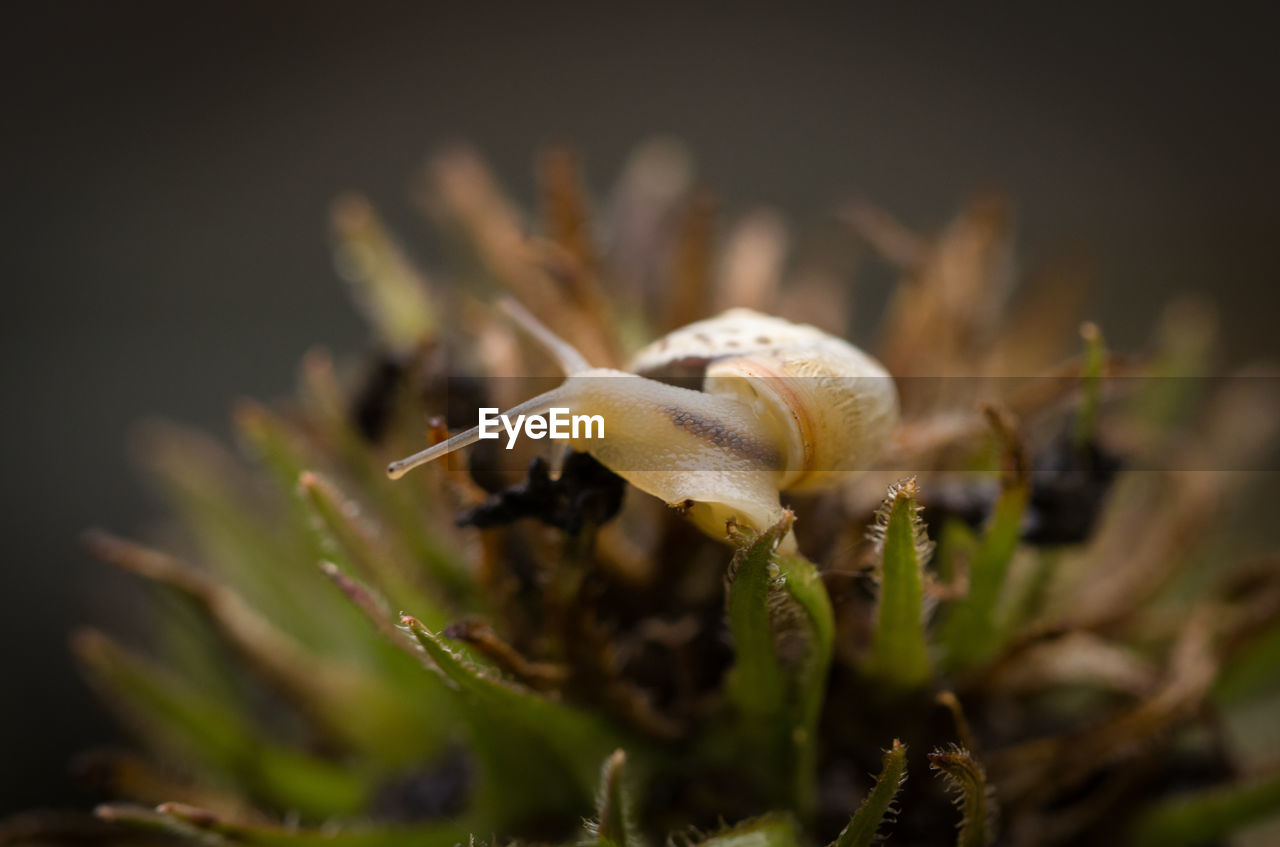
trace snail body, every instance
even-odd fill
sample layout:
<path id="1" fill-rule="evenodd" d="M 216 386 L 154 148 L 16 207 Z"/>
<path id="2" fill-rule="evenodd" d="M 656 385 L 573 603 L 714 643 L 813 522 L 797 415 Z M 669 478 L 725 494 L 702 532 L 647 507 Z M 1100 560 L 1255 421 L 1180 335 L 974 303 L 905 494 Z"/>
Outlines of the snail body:
<path id="1" fill-rule="evenodd" d="M 602 415 L 606 423 L 604 438 L 564 438 L 570 447 L 590 454 L 629 483 L 680 510 L 712 537 L 724 539 L 727 520 L 751 531 L 769 527 L 783 516 L 779 492 L 829 487 L 874 461 L 896 422 L 899 407 L 893 381 L 879 363 L 855 347 L 816 328 L 737 308 L 676 330 L 637 352 L 627 371 L 592 367 L 575 350 L 517 305 L 508 302 L 506 309 L 556 356 L 568 376 L 560 386 L 509 409 L 506 415 L 537 414 L 563 407 L 576 414 Z M 478 440 L 478 426 L 389 466 L 392 478 Z M 701 391 L 672 382 L 699 383 Z M 795 546 L 789 534 L 783 547 Z"/>

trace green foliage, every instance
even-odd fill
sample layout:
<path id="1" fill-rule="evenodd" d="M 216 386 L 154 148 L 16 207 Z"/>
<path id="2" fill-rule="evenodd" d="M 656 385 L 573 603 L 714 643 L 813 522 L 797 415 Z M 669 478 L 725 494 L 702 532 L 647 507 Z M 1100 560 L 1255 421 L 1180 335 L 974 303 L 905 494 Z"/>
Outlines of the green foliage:
<path id="1" fill-rule="evenodd" d="M 1252 697 L 1274 694 L 1280 687 L 1280 678 L 1277 678 L 1276 668 L 1280 666 L 1280 624 L 1273 624 L 1244 641 L 1229 662 L 1224 665 L 1215 688 L 1216 699 L 1221 703 L 1227 704 L 1243 702 Z"/>
<path id="2" fill-rule="evenodd" d="M 835 626 L 830 599 L 814 564 L 799 556 L 778 556 L 777 560 L 785 588 L 791 601 L 797 604 L 802 614 L 798 622 L 804 653 L 795 673 L 792 717 L 795 764 L 794 785 L 795 807 L 801 814 L 807 814 L 816 802 L 817 761 L 819 752 L 819 723 L 824 705 L 828 673 L 832 657 Z"/>
<path id="3" fill-rule="evenodd" d="M 411 554 L 396 545 L 397 536 L 379 531 L 360 519 L 357 503 L 343 497 L 336 487 L 317 474 L 304 471 L 298 479 L 298 487 L 321 545 L 321 555 L 328 554 L 352 571 L 386 588 L 389 593 L 412 606 L 429 625 L 441 627 L 451 618 L 450 613 L 440 600 L 429 595 L 414 578 L 414 566 Z"/>
<path id="4" fill-rule="evenodd" d="M 597 801 L 597 816 L 591 829 L 597 847 L 634 847 L 640 842 L 634 830 L 634 823 L 629 800 L 624 787 L 624 768 L 627 755 L 621 750 L 617 750 L 607 759 L 602 771 Z"/>
<path id="5" fill-rule="evenodd" d="M 728 571 L 728 622 L 736 659 L 727 684 L 728 693 L 741 718 L 742 743 L 749 744 L 758 754 L 753 766 L 776 791 L 790 793 L 795 809 L 808 814 L 815 801 L 816 735 L 830 661 L 834 629 L 830 601 L 813 565 L 802 557 L 778 555 L 777 546 L 790 530 L 794 519 L 789 513 L 781 522 L 739 546 Z"/>
<path id="6" fill-rule="evenodd" d="M 882 523 L 880 582 L 875 633 L 866 670 L 869 676 L 891 689 L 913 688 L 925 684 L 931 676 L 924 620 L 924 565 L 933 547 L 926 537 L 916 501 L 917 489 L 914 479 L 892 487 L 880 514 Z"/>
<path id="7" fill-rule="evenodd" d="M 794 820 L 784 815 L 767 815 L 756 819 L 743 822 L 703 840 L 690 843 L 690 847 L 801 847 L 802 841 Z"/>
<path id="8" fill-rule="evenodd" d="M 960 670 L 973 669 L 993 656 L 1007 637 L 1006 612 L 999 604 L 1011 562 L 1019 540 L 1021 523 L 1027 500 L 1027 490 L 1024 485 L 1016 484 L 1006 488 L 997 500 L 991 520 L 971 560 L 967 595 L 952 607 L 943 625 L 941 636 L 950 666 Z"/>
<path id="9" fill-rule="evenodd" d="M 74 642 L 76 654 L 108 702 L 162 756 L 178 761 L 197 761 L 204 770 L 224 780 L 242 783 L 258 798 L 313 816 L 356 813 L 367 800 L 367 785 L 358 774 L 300 751 L 281 746 L 237 714 L 205 699 L 197 687 L 127 651 L 97 632 L 83 631 Z"/>
<path id="10" fill-rule="evenodd" d="M 939 772 L 947 781 L 956 794 L 961 816 L 956 847 L 985 847 L 995 839 L 995 811 L 982 766 L 963 748 L 954 746 L 947 750 L 929 753 L 930 766 Z"/>
<path id="11" fill-rule="evenodd" d="M 333 847 L 399 847 L 408 843 L 425 847 L 453 847 L 468 838 L 465 828 L 453 823 L 419 826 L 379 827 L 356 827 L 337 832 L 324 828 L 307 829 L 258 824 L 246 824 L 227 820 L 203 810 L 176 803 L 165 803 L 153 810 L 143 807 L 115 804 L 98 807 L 97 814 L 107 821 L 123 823 L 173 836 L 184 842 L 211 845 L 245 845 L 249 847 L 306 847 L 310 845 L 329 845 Z"/>
<path id="12" fill-rule="evenodd" d="M 885 751 L 881 773 L 877 776 L 874 786 L 848 824 L 831 847 L 870 847 L 876 839 L 877 832 L 893 815 L 893 803 L 906 779 L 906 747 L 895 739 L 891 748 Z"/>
<path id="13" fill-rule="evenodd" d="M 954 587 L 960 577 L 960 569 L 963 564 L 966 579 L 969 564 L 978 548 L 978 537 L 970 527 L 961 521 L 950 517 L 944 522 L 940 532 L 936 554 L 934 558 L 935 568 L 939 581 L 945 585 Z"/>
<path id="14" fill-rule="evenodd" d="M 1095 440 L 1097 420 L 1101 399 L 1102 379 L 1106 363 L 1106 346 L 1101 332 L 1095 324 L 1085 323 L 1080 331 L 1085 343 L 1084 362 L 1082 370 L 1082 400 L 1076 419 L 1074 433 L 1074 443 L 1077 449 L 1085 449 Z"/>
<path id="15" fill-rule="evenodd" d="M 783 522 L 765 531 L 737 550 L 729 567 L 727 603 L 729 629 L 734 642 L 735 662 L 727 684 L 730 696 L 741 711 L 762 724 L 779 724 L 786 697 L 786 685 L 783 663 L 778 654 L 774 625 L 775 618 L 784 614 L 778 607 L 787 603 L 775 556 L 776 548 L 782 537 L 790 531 L 793 518 L 789 515 Z"/>
<path id="16" fill-rule="evenodd" d="M 177 593 L 189 601 L 221 638 L 265 684 L 294 705 L 316 730 L 346 750 L 362 752 L 378 762 L 398 767 L 436 751 L 438 735 L 421 731 L 414 709 L 399 693 L 390 689 L 387 679 L 346 661 L 328 659 L 305 647 L 251 608 L 237 594 L 174 558 L 105 535 L 95 534 L 89 537 L 89 547 L 100 557 Z M 353 710 L 367 715 L 368 721 L 350 721 Z"/>
<path id="17" fill-rule="evenodd" d="M 595 789 L 599 763 L 624 740 L 596 716 L 550 701 L 514 684 L 494 678 L 448 646 L 413 617 L 402 619 L 459 702 L 458 713 L 471 729 L 472 749 L 484 760 L 490 791 L 477 801 L 493 820 L 516 823 L 525 815 L 543 815 L 556 808 L 570 813 L 588 808 Z M 530 783 L 526 774 L 537 772 L 540 778 Z"/>
<path id="18" fill-rule="evenodd" d="M 1280 773 L 1238 784 L 1182 793 L 1159 802 L 1140 814 L 1128 835 L 1126 843 L 1134 847 L 1197 847 L 1218 843 L 1225 837 L 1249 824 L 1273 815 L 1280 804 Z"/>

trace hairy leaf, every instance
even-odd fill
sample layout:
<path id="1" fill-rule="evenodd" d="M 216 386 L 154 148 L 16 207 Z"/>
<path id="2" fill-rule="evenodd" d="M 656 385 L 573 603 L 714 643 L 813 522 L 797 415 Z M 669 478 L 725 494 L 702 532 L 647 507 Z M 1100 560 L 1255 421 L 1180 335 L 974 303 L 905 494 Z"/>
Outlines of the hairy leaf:
<path id="1" fill-rule="evenodd" d="M 884 753 L 882 769 L 873 787 L 849 823 L 830 847 L 869 847 L 876 839 L 879 828 L 893 816 L 892 804 L 906 778 L 906 747 L 895 739 L 891 748 Z"/>
<path id="2" fill-rule="evenodd" d="M 881 556 L 881 581 L 877 609 L 877 623 L 871 653 L 867 663 L 868 674 L 894 688 L 910 688 L 922 685 L 929 679 L 930 671 L 923 617 L 923 564 L 931 549 L 924 534 L 916 503 L 917 489 L 913 478 L 892 487 L 879 515 L 878 531 Z"/>
<path id="3" fill-rule="evenodd" d="M 958 847 L 984 847 L 995 839 L 995 814 L 994 803 L 989 794 L 984 769 L 965 749 L 954 746 L 948 750 L 938 750 L 929 754 L 930 766 L 940 772 L 957 795 L 958 805 L 962 815 L 957 842 Z"/>
<path id="4" fill-rule="evenodd" d="M 813 564 L 800 556 L 778 556 L 776 547 L 789 531 L 794 517 L 788 513 L 778 524 L 739 547 L 729 568 L 728 620 L 735 651 L 735 663 L 728 681 L 729 696 L 742 717 L 741 731 L 756 754 L 753 761 L 762 780 L 789 794 L 792 807 L 806 814 L 815 801 L 816 735 L 832 651 L 834 624 L 830 601 Z"/>
<path id="5" fill-rule="evenodd" d="M 770 814 L 761 817 L 745 821 L 700 841 L 692 841 L 687 847 L 799 847 L 802 843 L 795 821 L 787 815 Z"/>
<path id="6" fill-rule="evenodd" d="M 236 457 L 208 436 L 167 425 L 154 425 L 148 433 L 146 457 L 148 468 L 178 512 L 198 546 L 201 560 L 221 580 L 241 593 L 280 626 L 312 646 L 343 650 L 349 640 L 347 632 L 334 629 L 328 611 L 338 609 L 310 591 L 311 584 L 300 576 L 314 568 L 310 542 L 297 531 L 302 526 L 288 520 L 281 501 L 267 496 L 242 476 Z"/>
<path id="7" fill-rule="evenodd" d="M 602 771 L 597 800 L 597 817 L 591 829 L 598 847 L 631 847 L 637 843 L 637 838 L 632 832 L 633 824 L 623 781 L 626 758 L 624 751 L 618 749 L 606 761 Z"/>
<path id="8" fill-rule="evenodd" d="M 790 529 L 793 518 L 789 515 L 784 520 L 738 549 L 730 566 L 728 596 L 728 622 L 735 649 L 735 662 L 729 681 L 729 694 L 742 711 L 764 717 L 780 714 L 785 698 L 784 673 L 775 642 L 772 608 L 780 602 L 781 592 L 780 577 L 775 558 L 776 546 Z"/>
<path id="9" fill-rule="evenodd" d="M 356 503 L 344 497 L 332 483 L 315 473 L 303 471 L 298 481 L 299 492 L 312 518 L 313 526 L 324 544 L 346 564 L 375 586 L 386 596 L 390 596 L 420 612 L 429 626 L 440 628 L 452 616 L 437 599 L 422 589 L 421 583 L 412 579 L 413 566 L 407 552 L 399 548 L 393 536 L 382 534 L 360 517 Z"/>
<path id="10" fill-rule="evenodd" d="M 455 693 L 461 706 L 460 717 L 471 726 L 473 746 L 488 766 L 481 802 L 491 806 L 500 819 L 517 819 L 523 815 L 543 814 L 550 809 L 588 809 L 598 780 L 599 762 L 619 747 L 622 737 L 601 719 L 494 677 L 446 645 L 442 639 L 411 617 L 401 620 L 419 642 L 436 669 Z M 531 782 L 526 777 L 527 773 L 539 772 L 540 778 Z"/>
<path id="11" fill-rule="evenodd" d="M 101 558 L 174 591 L 190 600 L 234 653 L 263 680 L 308 718 L 326 738 L 348 749 L 361 750 L 390 765 L 405 765 L 438 749 L 439 734 L 421 722 L 410 701 L 387 682 L 360 665 L 347 661 L 337 661 L 313 652 L 274 625 L 231 590 L 176 558 L 103 534 L 89 536 L 90 548 Z M 352 713 L 365 714 L 367 720 L 351 721 Z"/>

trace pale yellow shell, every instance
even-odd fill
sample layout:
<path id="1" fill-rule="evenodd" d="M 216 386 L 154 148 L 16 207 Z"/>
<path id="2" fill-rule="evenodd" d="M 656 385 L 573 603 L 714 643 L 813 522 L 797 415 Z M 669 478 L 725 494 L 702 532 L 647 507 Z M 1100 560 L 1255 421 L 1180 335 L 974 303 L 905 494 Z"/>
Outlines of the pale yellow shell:
<path id="1" fill-rule="evenodd" d="M 777 492 L 833 486 L 848 478 L 848 472 L 863 469 L 875 460 L 898 419 L 897 393 L 892 379 L 879 363 L 852 345 L 815 328 L 744 309 L 735 309 L 674 331 L 638 352 L 628 369 L 639 374 L 690 373 L 704 368 L 703 391 L 709 395 L 735 399 L 766 427 L 781 459 L 774 467 L 761 468 L 752 480 L 709 480 L 714 490 L 694 499 L 693 517 L 711 532 L 722 532 L 723 521 L 729 518 L 759 529 L 781 516 Z M 759 501 L 747 504 L 738 489 L 754 491 Z M 658 478 L 650 477 L 647 490 L 660 496 Z M 758 491 L 763 487 L 770 489 L 767 497 Z M 674 485 L 688 488 L 688 481 Z"/>
<path id="2" fill-rule="evenodd" d="M 676 330 L 638 352 L 628 370 L 643 375 L 660 374 L 677 363 L 705 362 L 704 392 L 733 395 L 772 421 L 787 444 L 787 472 L 782 489 L 809 488 L 832 480 L 828 472 L 864 469 L 875 458 L 897 421 L 898 407 L 894 381 L 878 362 L 847 342 L 815 328 L 739 308 Z"/>

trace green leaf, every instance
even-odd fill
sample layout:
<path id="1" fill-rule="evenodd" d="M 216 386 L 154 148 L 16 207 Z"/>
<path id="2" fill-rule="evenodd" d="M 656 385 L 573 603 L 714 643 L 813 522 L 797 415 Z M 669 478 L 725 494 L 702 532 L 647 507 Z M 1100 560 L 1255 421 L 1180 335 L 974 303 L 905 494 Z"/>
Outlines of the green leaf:
<path id="1" fill-rule="evenodd" d="M 301 506 L 294 490 L 297 479 L 302 472 L 315 464 L 300 432 L 274 412 L 253 401 L 241 400 L 235 409 L 234 420 L 237 431 L 254 457 L 259 460 L 283 492 L 287 494 L 295 505 Z"/>
<path id="2" fill-rule="evenodd" d="M 997 652 L 1007 636 L 1006 616 L 998 606 L 1012 559 L 1020 537 L 1022 516 L 1026 505 L 1027 491 L 1025 485 L 1014 485 L 1005 489 L 997 501 L 991 521 L 971 562 L 968 593 L 952 609 L 943 626 L 941 639 L 946 649 L 949 662 L 956 669 L 967 670 L 983 663 Z"/>
<path id="3" fill-rule="evenodd" d="M 236 714 L 216 706 L 183 680 L 120 647 L 99 633 L 83 630 L 72 643 L 77 657 L 99 691 L 125 722 L 159 752 L 188 766 L 198 762 L 205 770 L 229 778 L 247 787 L 250 792 L 282 808 L 295 809 L 306 815 L 323 816 L 355 813 L 364 807 L 368 791 L 366 781 L 355 769 L 334 765 L 274 743 Z"/>
<path id="4" fill-rule="evenodd" d="M 281 630 L 231 590 L 176 558 L 99 532 L 88 537 L 89 546 L 96 556 L 174 591 L 189 600 L 242 662 L 308 719 L 326 738 L 348 750 L 360 751 L 389 766 L 404 766 L 439 749 L 440 733 L 421 721 L 416 705 L 393 684 L 363 666 L 317 654 Z M 351 714 L 363 714 L 366 720 L 352 721 Z"/>
<path id="5" fill-rule="evenodd" d="M 395 483 L 385 475 L 386 455 L 375 449 L 352 424 L 346 397 L 334 371 L 331 358 L 321 350 L 312 350 L 304 360 L 302 398 L 319 436 L 336 458 L 335 465 L 358 488 L 387 531 L 409 554 L 416 568 L 424 571 L 435 587 L 445 590 L 449 596 L 474 606 L 483 600 L 474 590 L 466 558 L 449 510 L 431 507 L 446 492 L 438 474 L 418 474 L 418 484 Z M 415 404 L 413 397 L 400 396 L 397 414 L 412 428 L 413 440 L 396 437 L 399 431 L 390 433 L 387 448 L 401 454 L 418 449 L 418 424 L 425 412 Z"/>
<path id="6" fill-rule="evenodd" d="M 789 816 L 777 814 L 771 814 L 745 821 L 699 842 L 695 842 L 695 847 L 799 847 L 803 843 L 794 820 Z"/>
<path id="7" fill-rule="evenodd" d="M 459 715 L 471 727 L 472 747 L 486 765 L 487 777 L 478 803 L 491 809 L 498 824 L 515 823 L 525 816 L 542 818 L 556 810 L 577 815 L 590 808 L 599 773 L 599 762 L 622 745 L 623 737 L 601 719 L 492 676 L 454 650 L 414 618 L 402 619 L 459 701 Z"/>
<path id="8" fill-rule="evenodd" d="M 423 589 L 420 581 L 413 580 L 413 566 L 406 551 L 399 548 L 396 535 L 379 532 L 359 515 L 358 507 L 327 480 L 317 474 L 307 471 L 298 478 L 298 489 L 322 543 L 344 563 L 368 580 L 385 596 L 394 597 L 402 604 L 418 610 L 431 627 L 442 628 L 452 616 L 439 600 Z"/>
<path id="9" fill-rule="evenodd" d="M 788 513 L 779 523 L 739 547 L 729 568 L 728 622 L 735 649 L 735 663 L 728 679 L 728 694 L 740 717 L 738 744 L 746 744 L 754 751 L 753 762 L 758 778 L 771 791 L 786 791 L 794 808 L 806 815 L 816 800 L 816 735 L 832 651 L 834 624 L 829 598 L 814 565 L 800 556 L 779 556 L 775 549 L 790 529 L 795 516 Z"/>
<path id="10" fill-rule="evenodd" d="M 995 839 L 995 808 L 987 786 L 985 772 L 980 764 L 963 748 L 953 746 L 947 750 L 938 750 L 929 754 L 931 767 L 941 773 L 957 796 L 962 818 L 957 839 L 957 847 L 984 847 Z"/>
<path id="11" fill-rule="evenodd" d="M 325 826 L 321 828 L 288 827 L 228 820 L 202 809 L 178 803 L 164 803 L 154 810 L 122 804 L 101 805 L 95 812 L 100 818 L 137 827 L 158 830 L 192 843 L 211 845 L 235 844 L 256 847 L 305 847 L 309 845 L 324 845 L 328 847 L 400 847 L 410 844 L 420 847 L 452 847 L 467 840 L 469 831 L 463 826 L 453 821 L 412 825 L 386 826 L 352 825 L 345 827 Z"/>
<path id="12" fill-rule="evenodd" d="M 373 329 L 380 344 L 400 355 L 407 354 L 433 334 L 438 321 L 432 309 L 426 280 L 407 258 L 388 232 L 367 200 L 359 195 L 348 195 L 334 202 L 331 217 L 335 239 L 335 265 L 349 286 L 352 297 Z"/>
<path id="13" fill-rule="evenodd" d="M 957 518 L 952 517 L 946 519 L 943 524 L 933 562 L 938 579 L 943 585 L 954 587 L 961 573 L 961 562 L 965 563 L 963 572 L 967 573 L 968 566 L 977 550 L 979 545 L 978 537 L 969 526 Z"/>
<path id="14" fill-rule="evenodd" d="M 777 545 L 790 529 L 794 517 L 789 514 L 780 523 L 762 533 L 736 551 L 729 569 L 728 606 L 728 623 L 735 651 L 735 663 L 728 681 L 730 697 L 742 712 L 769 720 L 780 714 L 785 700 L 785 684 L 782 664 L 777 654 L 772 609 L 779 601 L 781 585 L 780 573 L 775 558 Z"/>
<path id="15" fill-rule="evenodd" d="M 892 816 L 892 804 L 906 778 L 906 747 L 895 739 L 891 748 L 884 753 L 882 769 L 873 787 L 849 823 L 830 847 L 870 847 L 876 839 L 877 832 L 883 823 Z"/>
<path id="16" fill-rule="evenodd" d="M 595 839 L 594 843 L 602 847 L 634 847 L 638 840 L 632 833 L 633 827 L 628 801 L 624 790 L 623 775 L 626 756 L 624 750 L 617 750 L 605 761 L 598 792 L 596 821 L 592 829 Z"/>
<path id="17" fill-rule="evenodd" d="M 129 829 L 160 834 L 185 842 L 216 847 L 225 843 L 223 838 L 215 833 L 205 831 L 178 817 L 147 807 L 124 803 L 111 803 L 98 806 L 94 811 L 96 817 L 107 823 Z"/>
<path id="18" fill-rule="evenodd" d="M 320 506 L 314 501 L 322 496 L 314 486 L 300 487 L 299 483 L 315 465 L 319 452 L 295 425 L 269 409 L 249 401 L 242 401 L 234 414 L 237 430 L 248 448 L 265 468 L 287 500 L 296 535 L 300 536 L 305 569 L 309 571 L 317 561 L 331 557 L 334 550 L 326 546 L 327 536 L 315 533 L 313 517 Z M 407 499 L 411 491 L 406 486 L 395 489 L 380 471 L 381 464 L 366 463 L 352 469 L 355 475 L 369 480 L 372 487 L 383 495 L 377 502 L 398 530 L 392 535 L 403 543 L 415 564 L 420 564 L 438 585 L 464 597 L 471 587 L 462 563 L 448 546 L 424 531 L 422 516 L 414 513 Z M 424 614 L 439 604 L 433 600 L 430 606 L 423 605 Z M 317 478 L 313 473 L 306 478 L 314 482 Z M 342 502 L 339 507 L 349 507 L 349 502 Z M 354 543 L 354 538 L 343 538 Z M 378 477 L 376 486 L 371 484 Z"/>
<path id="19" fill-rule="evenodd" d="M 1106 347 L 1100 330 L 1097 325 L 1090 322 L 1081 326 L 1081 335 L 1085 343 L 1084 363 L 1082 369 L 1082 399 L 1075 422 L 1074 440 L 1077 447 L 1083 449 L 1093 441 L 1101 392 L 1101 383 L 1106 361 Z"/>
<path id="20" fill-rule="evenodd" d="M 200 557 L 222 581 L 233 587 L 280 626 L 311 645 L 341 649 L 349 639 L 334 630 L 331 619 L 315 611 L 324 608 L 323 598 L 313 598 L 299 576 L 313 569 L 308 540 L 296 531 L 302 527 L 282 518 L 282 503 L 267 496 L 243 476 L 236 457 L 207 436 L 168 425 L 154 424 L 146 434 L 145 462 L 199 546 Z"/>
<path id="21" fill-rule="evenodd" d="M 1275 672 L 1280 665 L 1280 625 L 1274 625 L 1254 635 L 1244 643 L 1240 645 L 1225 664 L 1215 684 L 1215 699 L 1222 704 L 1239 703 L 1253 697 L 1276 691 L 1280 686 L 1280 676 Z"/>
<path id="22" fill-rule="evenodd" d="M 920 507 L 916 504 L 917 489 L 914 479 L 909 479 L 890 488 L 890 494 L 881 510 L 881 581 L 877 609 L 877 623 L 871 651 L 866 668 L 868 674 L 894 689 L 914 688 L 924 684 L 931 678 L 923 616 L 923 564 L 931 550 L 918 514 Z"/>
<path id="23" fill-rule="evenodd" d="M 804 639 L 805 653 L 795 671 L 793 700 L 790 709 L 792 727 L 791 739 L 795 749 L 794 806 L 801 814 L 808 815 L 816 804 L 817 784 L 818 725 L 825 699 L 827 681 L 832 657 L 835 631 L 834 614 L 828 594 L 814 563 L 799 556 L 779 556 L 777 561 L 785 589 L 804 616 L 799 622 Z"/>
<path id="24" fill-rule="evenodd" d="M 1218 843 L 1237 830 L 1255 822 L 1280 814 L 1280 772 L 1244 783 L 1182 793 L 1162 800 L 1140 814 L 1126 840 L 1130 847 L 1196 847 Z"/>

